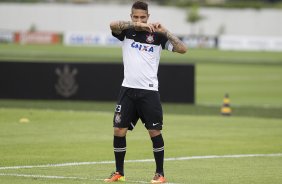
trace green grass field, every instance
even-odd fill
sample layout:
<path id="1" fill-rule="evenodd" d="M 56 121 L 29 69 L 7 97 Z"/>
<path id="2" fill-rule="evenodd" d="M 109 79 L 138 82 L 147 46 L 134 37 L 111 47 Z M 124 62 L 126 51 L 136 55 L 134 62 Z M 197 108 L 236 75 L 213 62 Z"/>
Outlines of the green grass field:
<path id="1" fill-rule="evenodd" d="M 274 52 L 224 52 L 216 50 L 198 49 L 191 49 L 186 55 L 174 55 L 163 51 L 163 63 L 196 63 L 196 105 L 167 103 L 163 104 L 164 112 L 164 119 L 165 157 L 170 160 L 165 161 L 165 168 L 166 176 L 170 183 L 187 184 L 251 184 L 279 184 L 282 180 L 282 72 L 282 53 Z M 0 184 L 31 184 L 35 183 L 54 184 L 78 184 L 103 183 L 102 179 L 106 177 L 114 170 L 112 140 L 112 121 L 115 102 L 73 101 L 25 100 L 0 99 Z M 45 46 L 28 46 L 0 44 L 0 61 L 37 61 L 39 57 L 41 61 L 94 62 L 121 62 L 120 48 L 116 48 Z M 146 159 L 153 159 L 151 142 L 143 125 L 139 122 L 135 130 L 127 135 L 127 151 L 125 168 L 127 183 L 146 183 L 150 181 L 154 172 L 154 162 Z M 225 92 L 230 94 L 232 115 L 228 117 L 220 116 L 220 109 Z M 19 122 L 23 118 L 27 118 L 29 122 Z"/>
<path id="2" fill-rule="evenodd" d="M 8 44 L 0 44 L 0 60 L 34 61 L 38 62 L 38 58 L 40 58 L 40 61 L 54 61 L 83 62 L 95 62 L 99 61 L 108 62 L 121 62 L 122 58 L 121 53 L 121 47 L 79 47 L 71 46 L 67 47 L 60 45 L 55 45 L 51 46 L 47 45 L 30 45 Z M 233 51 L 220 51 L 216 49 L 190 49 L 187 53 L 183 55 L 179 54 L 172 54 L 169 52 L 163 52 L 162 55 L 161 63 L 208 63 L 233 63 L 248 64 L 246 63 L 255 64 L 282 65 L 282 52 L 257 52 L 245 51 L 241 52 Z"/>
<path id="3" fill-rule="evenodd" d="M 103 111 L 63 110 L 20 108 L 0 108 L 0 115 L 1 126 L 0 133 L 1 137 L 0 168 L 0 183 L 103 183 L 100 179 L 105 178 L 114 168 L 114 163 L 104 164 L 99 162 L 113 160 L 112 146 L 112 112 Z M 282 126 L 281 119 L 272 119 L 240 117 L 203 116 L 174 114 L 167 113 L 164 117 L 165 125 L 163 133 L 165 140 L 166 158 L 172 158 L 213 155 L 244 155 L 241 158 L 219 158 L 165 161 L 166 175 L 170 183 L 195 183 L 199 184 L 210 183 L 224 184 L 229 183 L 262 183 L 281 183 L 282 159 L 282 154 L 274 156 L 250 157 L 244 157 L 245 154 L 265 154 L 282 153 Z M 139 123 L 135 130 L 127 135 L 127 160 L 134 160 L 130 163 L 126 163 L 125 171 L 129 183 L 139 181 L 139 183 L 150 181 L 154 171 L 154 162 L 133 162 L 136 160 L 152 158 L 152 150 L 150 140 L 143 125 Z M 53 164 L 74 163 L 78 164 L 82 162 L 98 162 L 83 165 L 74 165 L 57 167 L 46 164 Z M 26 168 L 5 168 L 11 166 L 35 166 L 38 165 L 46 165 L 42 167 Z M 29 122 L 20 124 L 19 120 L 24 117 L 28 118 Z M 59 176 L 64 178 L 54 178 Z"/>

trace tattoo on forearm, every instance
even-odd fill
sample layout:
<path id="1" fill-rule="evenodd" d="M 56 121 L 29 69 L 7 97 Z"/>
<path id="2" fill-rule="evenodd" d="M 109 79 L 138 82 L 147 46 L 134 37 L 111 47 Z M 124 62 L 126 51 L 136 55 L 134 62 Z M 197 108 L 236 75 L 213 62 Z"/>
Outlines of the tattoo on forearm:
<path id="1" fill-rule="evenodd" d="M 182 41 L 177 37 L 168 31 L 166 32 L 165 33 L 165 34 L 168 39 L 171 43 L 176 51 L 180 49 L 179 48 L 185 47 Z"/>
<path id="2" fill-rule="evenodd" d="M 134 23 L 130 21 L 120 21 L 118 22 L 118 26 L 120 30 L 121 31 L 122 31 L 126 29 L 133 28 L 134 27 Z"/>
<path id="3" fill-rule="evenodd" d="M 120 34 L 123 30 L 131 28 L 134 28 L 135 23 L 130 21 L 117 21 L 111 24 L 111 28 L 114 33 Z"/>

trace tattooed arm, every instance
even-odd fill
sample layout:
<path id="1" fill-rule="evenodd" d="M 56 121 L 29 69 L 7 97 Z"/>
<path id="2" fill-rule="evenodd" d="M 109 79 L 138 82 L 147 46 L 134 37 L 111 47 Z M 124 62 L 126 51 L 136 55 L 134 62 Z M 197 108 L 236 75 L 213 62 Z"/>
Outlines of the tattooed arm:
<path id="1" fill-rule="evenodd" d="M 120 34 L 123 30 L 131 28 L 134 28 L 134 23 L 130 21 L 114 21 L 116 22 L 111 22 L 110 25 L 110 27 L 113 33 L 118 34 Z"/>
<path id="2" fill-rule="evenodd" d="M 186 53 L 187 49 L 187 48 L 183 42 L 177 37 L 170 32 L 168 31 L 166 31 L 165 34 L 173 46 L 173 51 L 176 52 L 183 54 Z"/>
<path id="3" fill-rule="evenodd" d="M 113 33 L 118 34 L 120 34 L 123 30 L 133 28 L 137 31 L 143 31 L 154 32 L 154 28 L 153 24 L 137 22 L 125 21 L 115 21 L 110 23 L 110 27 Z"/>
<path id="4" fill-rule="evenodd" d="M 156 24 L 153 24 L 155 28 L 156 31 L 161 33 L 165 35 L 171 43 L 173 46 L 173 52 L 181 53 L 182 54 L 186 53 L 187 49 L 186 45 L 177 37 L 165 28 L 159 23 L 154 23 Z"/>

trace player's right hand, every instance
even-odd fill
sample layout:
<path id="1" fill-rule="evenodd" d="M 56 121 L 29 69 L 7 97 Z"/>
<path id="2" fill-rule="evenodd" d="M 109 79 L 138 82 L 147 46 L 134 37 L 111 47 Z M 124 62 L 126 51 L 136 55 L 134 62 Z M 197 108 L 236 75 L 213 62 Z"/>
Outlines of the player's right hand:
<path id="1" fill-rule="evenodd" d="M 146 31 L 151 33 L 156 31 L 155 30 L 155 29 L 153 24 L 149 23 L 147 23 L 137 22 L 135 26 L 135 30 L 138 31 Z"/>

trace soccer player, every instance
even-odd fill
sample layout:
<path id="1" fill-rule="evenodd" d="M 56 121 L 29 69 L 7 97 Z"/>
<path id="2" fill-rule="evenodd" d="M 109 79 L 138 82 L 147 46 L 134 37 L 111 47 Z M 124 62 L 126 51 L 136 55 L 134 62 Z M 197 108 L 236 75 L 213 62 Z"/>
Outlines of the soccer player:
<path id="1" fill-rule="evenodd" d="M 122 41 L 122 47 L 124 70 L 124 76 L 113 119 L 114 135 L 113 143 L 116 167 L 116 171 L 112 173 L 110 177 L 103 181 L 108 182 L 125 181 L 124 172 L 124 160 L 126 152 L 126 135 L 128 130 L 132 130 L 140 117 L 151 138 L 156 166 L 155 175 L 150 183 L 166 183 L 163 166 L 164 160 L 164 141 L 161 132 L 163 124 L 163 115 L 158 88 L 158 81 L 157 74 L 161 51 L 163 49 L 179 53 L 185 53 L 187 49 L 183 42 L 170 32 L 160 23 L 148 23 L 149 16 L 147 3 L 141 1 L 137 1 L 132 5 L 131 12 L 131 21 L 115 21 L 110 23 L 112 35 Z"/>

